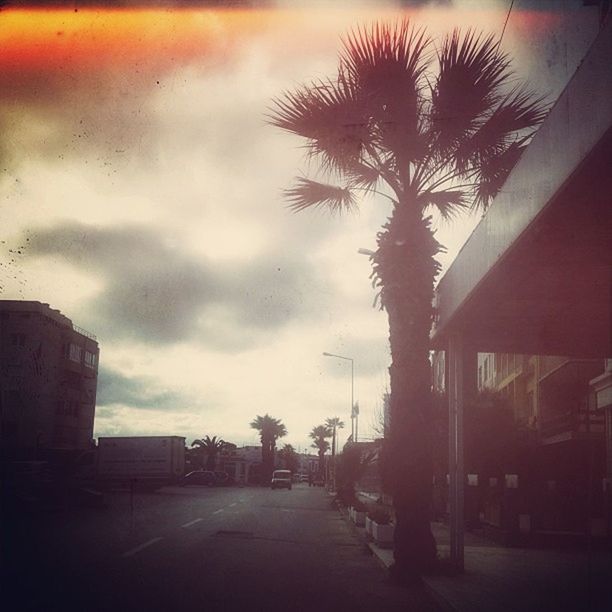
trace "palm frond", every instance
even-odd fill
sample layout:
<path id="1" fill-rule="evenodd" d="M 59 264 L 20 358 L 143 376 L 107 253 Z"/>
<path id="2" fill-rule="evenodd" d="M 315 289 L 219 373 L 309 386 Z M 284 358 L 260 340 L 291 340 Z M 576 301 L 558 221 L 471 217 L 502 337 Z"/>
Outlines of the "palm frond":
<path id="1" fill-rule="evenodd" d="M 467 211 L 470 207 L 467 201 L 465 192 L 460 190 L 442 190 L 438 191 L 432 192 L 425 191 L 418 195 L 418 201 L 424 211 L 429 207 L 435 207 L 438 211 L 444 221 L 451 221 L 462 212 Z"/>
<path id="2" fill-rule="evenodd" d="M 381 179 L 382 173 L 381 169 L 362 163 L 357 163 L 352 165 L 350 169 L 347 169 L 345 175 L 351 187 L 365 190 L 367 192 L 373 191 L 376 187 L 379 180 Z"/>
<path id="3" fill-rule="evenodd" d="M 340 214 L 345 211 L 350 212 L 356 208 L 356 203 L 352 191 L 348 188 L 323 183 L 303 177 L 298 177 L 294 186 L 285 190 L 284 194 L 288 203 L 288 207 L 294 212 L 298 212 L 313 207 L 323 207 L 328 208 L 331 212 Z"/>
<path id="4" fill-rule="evenodd" d="M 483 160 L 479 169 L 474 194 L 472 206 L 473 210 L 485 210 L 500 190 L 507 178 L 509 174 L 518 161 L 522 153 L 526 146 L 519 141 L 510 144 L 506 150 Z"/>
<path id="5" fill-rule="evenodd" d="M 525 130 L 531 130 L 540 124 L 548 112 L 544 97 L 537 96 L 525 87 L 517 87 L 508 94 L 474 133 L 460 144 L 456 152 L 456 166 L 458 170 L 464 171 L 471 167 L 476 167 L 483 163 L 491 156 L 495 156 L 507 150 L 511 143 L 520 139 L 519 146 L 531 137 L 531 131 L 525 135 Z"/>
<path id="6" fill-rule="evenodd" d="M 443 152 L 451 150 L 477 127 L 481 121 L 499 101 L 499 88 L 511 75 L 508 56 L 500 52 L 493 35 L 486 37 L 476 34 L 470 29 L 463 36 L 458 28 L 445 38 L 442 47 L 438 52 L 439 73 L 431 94 L 431 129 L 438 147 Z"/>
<path id="7" fill-rule="evenodd" d="M 341 68 L 347 75 L 347 79 L 353 86 L 357 99 L 363 102 L 375 124 L 378 138 L 386 149 L 396 152 L 404 150 L 409 159 L 413 159 L 419 143 L 418 132 L 421 103 L 422 77 L 428 63 L 427 52 L 430 42 L 423 29 L 414 29 L 407 19 L 394 25 L 375 23 L 369 29 L 359 28 L 349 33 L 344 40 L 340 58 Z"/>
<path id="8" fill-rule="evenodd" d="M 268 115 L 269 123 L 284 130 L 306 138 L 311 155 L 321 156 L 323 164 L 331 168 L 342 170 L 359 159 L 362 153 L 365 142 L 370 142 L 372 138 L 371 123 L 362 103 L 356 98 L 353 86 L 341 70 L 336 80 L 319 81 L 292 92 L 287 92 L 280 98 L 274 99 Z"/>

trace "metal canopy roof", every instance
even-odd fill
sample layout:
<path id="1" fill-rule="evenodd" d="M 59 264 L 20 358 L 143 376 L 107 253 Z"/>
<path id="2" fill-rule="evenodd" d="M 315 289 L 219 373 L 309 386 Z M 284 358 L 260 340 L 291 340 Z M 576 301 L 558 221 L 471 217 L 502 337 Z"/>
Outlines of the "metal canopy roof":
<path id="1" fill-rule="evenodd" d="M 445 349 L 450 334 L 461 333 L 465 341 L 478 351 L 565 355 L 583 357 L 611 356 L 612 199 L 612 24 L 609 20 L 487 213 L 440 282 L 436 294 L 438 317 L 432 333 L 432 347 Z"/>

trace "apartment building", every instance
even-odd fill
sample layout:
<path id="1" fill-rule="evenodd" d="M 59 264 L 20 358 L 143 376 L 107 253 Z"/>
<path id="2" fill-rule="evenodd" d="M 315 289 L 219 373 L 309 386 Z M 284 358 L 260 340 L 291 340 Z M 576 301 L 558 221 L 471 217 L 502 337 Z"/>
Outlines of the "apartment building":
<path id="1" fill-rule="evenodd" d="M 92 446 L 96 398 L 99 350 L 95 336 L 73 324 L 70 319 L 47 304 L 35 301 L 0 300 L 0 434 L 3 455 L 7 458 L 40 458 L 50 450 L 85 450 Z"/>
<path id="2" fill-rule="evenodd" d="M 598 410 L 591 381 L 605 372 L 606 363 L 604 359 L 575 359 L 559 356 L 537 356 L 531 355 L 478 353 L 478 390 L 490 389 L 498 392 L 506 399 L 513 410 L 516 421 L 519 425 L 537 430 L 540 442 L 545 445 L 580 439 L 603 439 L 605 428 L 603 411 Z"/>

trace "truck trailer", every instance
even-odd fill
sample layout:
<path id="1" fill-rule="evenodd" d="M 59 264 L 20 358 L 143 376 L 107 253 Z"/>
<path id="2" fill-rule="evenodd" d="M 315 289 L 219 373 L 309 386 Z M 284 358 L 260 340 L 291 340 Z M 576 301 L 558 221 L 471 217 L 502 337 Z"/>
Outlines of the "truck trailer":
<path id="1" fill-rule="evenodd" d="M 184 475 L 185 459 L 185 438 L 180 436 L 134 436 L 130 437 L 102 437 L 98 438 L 97 459 L 97 478 L 100 484 L 128 484 L 146 488 L 153 488 L 179 482 Z"/>

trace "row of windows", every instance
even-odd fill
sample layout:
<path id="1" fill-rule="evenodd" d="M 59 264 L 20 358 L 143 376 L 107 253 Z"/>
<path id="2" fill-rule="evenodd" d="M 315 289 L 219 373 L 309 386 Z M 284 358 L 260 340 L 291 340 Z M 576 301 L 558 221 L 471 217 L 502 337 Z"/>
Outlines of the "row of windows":
<path id="1" fill-rule="evenodd" d="M 63 354 L 75 363 L 79 363 L 83 362 L 85 366 L 90 368 L 95 369 L 96 365 L 96 354 L 82 348 L 80 346 L 73 343 L 69 343 L 63 346 Z M 10 333 L 10 345 L 24 347 L 26 344 L 26 335 L 22 333 Z"/>
<path id="2" fill-rule="evenodd" d="M 76 363 L 84 363 L 85 366 L 90 368 L 95 369 L 96 365 L 96 354 L 84 349 L 74 343 L 70 343 L 65 346 L 65 355 L 72 361 Z"/>

